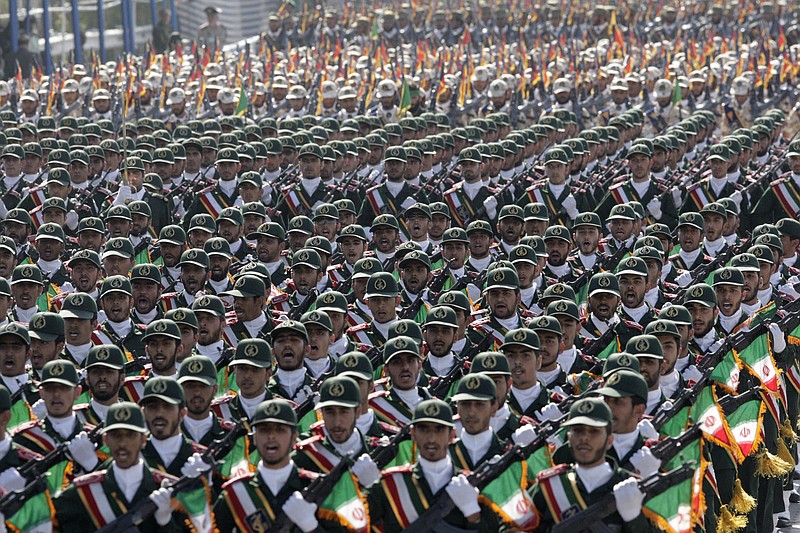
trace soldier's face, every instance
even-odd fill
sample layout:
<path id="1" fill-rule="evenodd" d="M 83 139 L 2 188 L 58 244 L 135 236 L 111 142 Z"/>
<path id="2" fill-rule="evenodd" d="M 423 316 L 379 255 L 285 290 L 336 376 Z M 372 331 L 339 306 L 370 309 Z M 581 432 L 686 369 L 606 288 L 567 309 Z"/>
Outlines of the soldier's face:
<path id="1" fill-rule="evenodd" d="M 33 174 L 38 172 L 41 164 L 42 159 L 34 154 L 28 153 L 25 157 L 23 165 L 23 171 L 29 174 Z"/>
<path id="2" fill-rule="evenodd" d="M 695 337 L 704 337 L 713 327 L 719 310 L 715 307 L 710 307 L 697 303 L 691 303 L 686 306 L 692 316 L 692 329 L 693 327 Z"/>
<path id="3" fill-rule="evenodd" d="M 195 173 L 199 171 L 200 165 L 202 161 L 202 155 L 200 151 L 197 147 L 193 146 L 187 146 L 186 151 L 185 170 L 191 173 Z"/>
<path id="4" fill-rule="evenodd" d="M 314 221 L 315 233 L 327 239 L 332 242 L 334 242 L 338 228 L 338 219 L 323 217 L 322 218 L 318 218 Z"/>
<path id="5" fill-rule="evenodd" d="M 386 371 L 391 381 L 391 385 L 399 390 L 410 390 L 416 388 L 421 365 L 420 359 L 414 355 L 409 353 L 402 353 L 395 356 L 385 365 Z"/>
<path id="6" fill-rule="evenodd" d="M 253 435 L 254 441 L 265 466 L 273 468 L 278 468 L 288 465 L 290 460 L 290 454 L 297 438 L 297 433 L 294 427 L 286 424 L 269 422 L 254 426 Z"/>
<path id="7" fill-rule="evenodd" d="M 612 236 L 619 241 L 627 241 L 632 235 L 634 227 L 634 221 L 625 219 L 616 218 L 609 221 L 608 223 Z"/>
<path id="8" fill-rule="evenodd" d="M 108 447 L 116 465 L 122 469 L 126 469 L 131 467 L 138 462 L 140 453 L 144 448 L 148 440 L 147 434 L 127 429 L 114 429 L 105 434 L 103 438 L 105 443 Z"/>
<path id="9" fill-rule="evenodd" d="M 639 421 L 646 406 L 642 403 L 634 406 L 632 397 L 617 398 L 604 396 L 604 400 L 611 410 L 612 414 L 612 433 L 630 433 L 634 431 Z"/>
<path id="10" fill-rule="evenodd" d="M 367 305 L 371 312 L 375 321 L 382 324 L 385 324 L 396 318 L 396 307 L 399 303 L 399 297 L 389 296 L 371 296 L 367 301 Z"/>
<path id="11" fill-rule="evenodd" d="M 646 277 L 637 275 L 624 274 L 620 276 L 619 280 L 622 303 L 629 308 L 638 308 L 643 302 L 646 291 Z"/>
<path id="12" fill-rule="evenodd" d="M 545 166 L 545 173 L 548 179 L 552 183 L 557 184 L 561 184 L 565 181 L 567 174 L 567 166 L 562 163 L 555 161 L 549 161 Z"/>
<path id="13" fill-rule="evenodd" d="M 12 300 L 10 296 L 6 295 L 0 295 L 0 316 L 7 316 L 10 308 L 12 304 Z"/>
<path id="14" fill-rule="evenodd" d="M 497 229 L 505 242 L 510 243 L 516 243 L 522 235 L 524 224 L 522 219 L 514 217 L 507 217 L 498 222 Z"/>
<path id="15" fill-rule="evenodd" d="M 107 402 L 115 400 L 118 396 L 119 390 L 124 377 L 121 371 L 103 366 L 94 366 L 87 370 L 87 383 L 93 398 L 99 402 Z"/>
<path id="16" fill-rule="evenodd" d="M 263 296 L 259 296 L 255 297 L 234 297 L 234 310 L 239 321 L 241 322 L 254 320 L 256 318 L 262 313 L 264 298 Z"/>
<path id="17" fill-rule="evenodd" d="M 545 242 L 546 252 L 548 255 L 548 263 L 553 266 L 561 266 L 565 264 L 571 248 L 571 243 L 561 239 L 548 238 Z"/>
<path id="18" fill-rule="evenodd" d="M 464 400 L 456 402 L 457 410 L 463 427 L 467 433 L 474 435 L 478 434 L 489 429 L 491 418 L 497 410 L 497 403 L 494 401 L 478 400 Z"/>
<path id="19" fill-rule="evenodd" d="M 377 250 L 383 253 L 390 253 L 395 247 L 397 240 L 397 231 L 393 228 L 385 226 L 380 226 L 376 229 L 373 229 L 373 244 Z"/>
<path id="20" fill-rule="evenodd" d="M 113 292 L 103 296 L 100 300 L 100 306 L 104 311 L 108 319 L 115 322 L 124 322 L 128 317 L 132 308 L 132 298 L 126 294 L 121 292 Z"/>
<path id="21" fill-rule="evenodd" d="M 30 235 L 30 228 L 25 224 L 18 223 L 13 221 L 6 221 L 3 225 L 4 234 L 7 236 L 12 238 L 17 246 L 20 246 L 26 242 L 29 235 Z"/>
<path id="22" fill-rule="evenodd" d="M 317 360 L 325 357 L 328 353 L 328 349 L 332 340 L 331 332 L 321 326 L 314 324 L 309 324 L 306 326 L 308 335 L 310 351 L 307 355 L 307 358 L 313 360 Z"/>
<path id="23" fill-rule="evenodd" d="M 48 416 L 55 418 L 62 418 L 68 416 L 72 411 L 72 406 L 79 394 L 79 388 L 59 383 L 45 383 L 40 388 L 41 396 L 47 410 Z"/>
<path id="24" fill-rule="evenodd" d="M 661 372 L 661 364 L 662 360 L 654 357 L 648 357 L 640 355 L 638 358 L 640 365 L 640 372 L 648 386 L 648 390 L 652 391 L 658 388 Z"/>
<path id="25" fill-rule="evenodd" d="M 25 372 L 25 367 L 29 354 L 29 348 L 22 339 L 14 335 L 7 334 L 0 337 L 0 365 L 1 363 L 0 372 L 3 376 L 12 377 L 19 376 Z"/>
<path id="26" fill-rule="evenodd" d="M 9 176 L 17 176 L 20 174 L 22 167 L 22 160 L 15 157 L 10 156 L 2 157 L 2 160 L 5 172 Z"/>
<path id="27" fill-rule="evenodd" d="M 717 304 L 720 311 L 723 315 L 727 317 L 731 316 L 739 310 L 741 304 L 743 292 L 743 288 L 738 286 L 723 284 L 715 286 L 715 291 L 717 295 Z"/>
<path id="28" fill-rule="evenodd" d="M 693 226 L 684 225 L 678 228 L 678 239 L 682 249 L 688 252 L 692 252 L 698 249 L 702 233 L 700 229 Z"/>
<path id="29" fill-rule="evenodd" d="M 308 293 L 308 291 L 315 287 L 322 277 L 322 273 L 317 269 L 304 265 L 294 265 L 291 270 L 291 277 L 294 283 L 295 287 L 299 294 L 304 295 Z"/>
<path id="30" fill-rule="evenodd" d="M 367 245 L 363 240 L 353 237 L 346 237 L 339 240 L 339 246 L 346 260 L 350 265 L 354 265 L 356 261 L 362 258 Z"/>
<path id="31" fill-rule="evenodd" d="M 8 250 L 2 249 L 0 252 L 0 276 L 7 278 L 10 278 L 14 268 L 15 268 L 17 262 L 15 254 Z"/>
<path id="32" fill-rule="evenodd" d="M 537 383 L 537 375 L 542 363 L 541 359 L 533 348 L 517 345 L 501 346 L 502 351 L 508 359 L 511 373 L 511 382 L 514 387 L 521 390 L 526 390 L 533 386 Z"/>
<path id="33" fill-rule="evenodd" d="M 725 217 L 715 214 L 704 214 L 704 233 L 707 240 L 713 241 L 721 237 L 725 221 Z"/>
<path id="34" fill-rule="evenodd" d="M 604 292 L 599 292 L 589 296 L 589 306 L 593 314 L 598 318 L 602 320 L 609 320 L 615 313 L 620 301 L 619 297 L 613 294 Z"/>
<path id="35" fill-rule="evenodd" d="M 284 370 L 295 370 L 301 368 L 305 357 L 310 351 L 310 347 L 305 339 L 298 334 L 289 332 L 284 332 L 273 340 L 273 353 L 278 367 Z"/>
<path id="36" fill-rule="evenodd" d="M 427 325 L 424 331 L 424 337 L 430 353 L 437 357 L 442 357 L 448 354 L 454 343 L 457 329 L 452 327 L 437 324 Z"/>
<path id="37" fill-rule="evenodd" d="M 507 319 L 516 314 L 520 301 L 520 294 L 518 290 L 499 288 L 488 289 L 486 295 L 487 305 L 495 317 L 501 319 Z"/>
<path id="38" fill-rule="evenodd" d="M 179 364 L 186 356 L 192 352 L 198 340 L 198 331 L 188 325 L 183 324 L 179 324 L 182 339 L 181 343 L 184 347 L 183 353 L 178 359 Z"/>
<path id="39" fill-rule="evenodd" d="M 185 246 L 177 245 L 165 242 L 160 242 L 159 246 L 164 265 L 168 267 L 175 267 L 178 263 L 180 259 L 180 256 L 184 250 Z"/>
<path id="40" fill-rule="evenodd" d="M 16 306 L 22 309 L 30 309 L 36 304 L 36 300 L 42 293 L 43 289 L 41 285 L 31 282 L 19 282 L 11 285 L 11 291 Z"/>
<path id="41" fill-rule="evenodd" d="M 122 218 L 118 218 L 110 218 L 106 220 L 106 227 L 111 238 L 118 237 L 128 237 L 131 231 L 132 221 Z"/>
<path id="42" fill-rule="evenodd" d="M 792 172 L 796 174 L 800 174 L 800 156 L 794 155 L 788 157 L 788 161 L 791 168 Z M 761 136 L 765 139 L 766 139 L 766 136 Z M 759 153 L 760 156 L 764 154 Z"/>
<path id="43" fill-rule="evenodd" d="M 221 337 L 224 318 L 219 317 L 207 312 L 196 312 L 198 323 L 198 342 L 202 345 L 209 345 L 218 341 Z"/>
<path id="44" fill-rule="evenodd" d="M 679 351 L 678 338 L 671 335 L 656 335 L 662 348 L 663 356 L 664 358 L 661 364 L 660 375 L 666 375 L 672 372 L 676 363 Z"/>
<path id="45" fill-rule="evenodd" d="M 574 234 L 574 239 L 581 253 L 585 255 L 590 255 L 596 251 L 599 240 L 599 229 L 593 226 L 582 226 L 584 225 L 576 227 Z"/>
<path id="46" fill-rule="evenodd" d="M 643 154 L 636 154 L 628 159 L 628 165 L 634 178 L 637 179 L 643 179 L 649 174 L 650 170 L 651 162 L 650 158 Z"/>
<path id="47" fill-rule="evenodd" d="M 240 392 L 245 398 L 254 398 L 263 394 L 271 376 L 271 370 L 250 365 L 241 364 L 233 366 L 237 386 L 239 386 Z"/>
<path id="48" fill-rule="evenodd" d="M 333 442 L 338 444 L 345 443 L 353 433 L 360 408 L 356 408 L 340 406 L 327 406 L 322 409 L 321 413 L 327 433 Z"/>
<path id="49" fill-rule="evenodd" d="M 199 381 L 186 381 L 182 383 L 187 407 L 187 413 L 190 418 L 201 419 L 206 418 L 209 412 L 210 405 L 218 389 L 218 385 L 208 385 Z M 239 384 L 237 375 L 237 385 Z"/>
<path id="50" fill-rule="evenodd" d="M 170 372 L 175 369 L 176 361 L 179 354 L 183 352 L 183 347 L 177 340 L 161 335 L 157 335 L 148 338 L 145 348 L 153 369 L 157 373 L 162 375 Z"/>
<path id="51" fill-rule="evenodd" d="M 446 259 L 450 261 L 450 269 L 459 269 L 463 267 L 466 260 L 467 248 L 465 243 L 459 242 L 445 242 L 442 247 L 442 256 Z"/>
<path id="52" fill-rule="evenodd" d="M 411 430 L 411 434 L 421 457 L 429 461 L 438 461 L 444 459 L 449 452 L 448 448 L 453 436 L 453 428 L 440 424 L 428 422 L 421 422 L 414 424 Z"/>
<path id="53" fill-rule="evenodd" d="M 285 243 L 277 238 L 264 236 L 259 236 L 256 240 L 256 251 L 259 261 L 267 263 L 271 263 L 277 261 L 280 257 L 280 252 L 285 248 Z"/>
<path id="54" fill-rule="evenodd" d="M 565 348 L 572 347 L 578 331 L 579 322 L 570 316 L 558 314 L 556 317 L 562 329 L 562 343 Z"/>
<path id="55" fill-rule="evenodd" d="M 179 433 L 181 420 L 185 414 L 185 409 L 158 399 L 153 398 L 144 403 L 143 408 L 145 419 L 149 430 L 153 438 L 160 440 L 166 439 Z"/>
<path id="56" fill-rule="evenodd" d="M 153 281 L 141 279 L 132 281 L 132 286 L 133 302 L 137 311 L 141 314 L 146 314 L 153 310 L 158 303 L 162 292 L 162 285 Z"/>
<path id="57" fill-rule="evenodd" d="M 594 466 L 600 464 L 605 461 L 605 453 L 609 450 L 612 445 L 614 438 L 610 428 L 606 427 L 597 427 L 585 425 L 577 425 L 569 427 L 568 436 L 568 442 L 576 463 L 582 466 Z"/>

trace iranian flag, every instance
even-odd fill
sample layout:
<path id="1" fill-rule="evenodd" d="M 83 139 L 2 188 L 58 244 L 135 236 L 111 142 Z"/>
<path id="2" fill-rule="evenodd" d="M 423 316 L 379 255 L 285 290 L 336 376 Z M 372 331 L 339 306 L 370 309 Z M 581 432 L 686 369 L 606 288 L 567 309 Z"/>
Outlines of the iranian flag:
<path id="1" fill-rule="evenodd" d="M 669 418 L 665 424 L 661 427 L 659 432 L 663 436 L 675 437 L 684 432 L 688 425 L 689 421 L 689 414 L 690 408 L 687 406 L 681 409 L 673 416 Z"/>
<path id="2" fill-rule="evenodd" d="M 693 480 L 690 478 L 650 498 L 645 502 L 643 510 L 645 515 L 661 529 L 670 533 L 687 533 L 691 531 L 693 526 L 692 513 L 692 490 Z"/>
<path id="3" fill-rule="evenodd" d="M 742 457 L 747 457 L 756 447 L 761 429 L 764 410 L 764 406 L 760 399 L 755 399 L 743 404 L 727 417 L 731 433 L 740 452 Z"/>
<path id="4" fill-rule="evenodd" d="M 767 332 L 753 339 L 747 347 L 735 353 L 738 357 L 752 372 L 761 382 L 763 386 L 771 392 L 775 394 L 779 393 L 779 383 L 777 369 L 775 362 L 772 355 Z"/>
<path id="5" fill-rule="evenodd" d="M 206 481 L 202 479 L 203 484 L 199 488 L 190 490 L 180 491 L 174 494 L 174 498 L 178 501 L 180 507 L 188 516 L 192 533 L 212 533 L 216 530 L 210 505 L 210 491 Z"/>
<path id="6" fill-rule="evenodd" d="M 723 414 L 718 404 L 712 388 L 707 386 L 699 394 L 696 402 L 692 410 L 693 419 L 700 425 L 700 429 L 706 434 L 707 438 L 731 451 L 732 453 L 736 453 L 735 449 L 732 445 L 732 438 Z"/>
<path id="7" fill-rule="evenodd" d="M 740 365 L 733 352 L 729 351 L 716 366 L 709 377 L 729 392 L 734 393 L 737 389 L 739 384 L 740 370 Z"/>
<path id="8" fill-rule="evenodd" d="M 351 473 L 347 473 L 340 478 L 333 490 L 323 502 L 319 510 L 319 515 L 328 520 L 338 523 L 349 531 L 360 533 L 366 533 L 370 528 L 365 502 L 363 497 L 358 487 L 357 481 Z"/>
<path id="9" fill-rule="evenodd" d="M 19 511 L 6 520 L 16 530 L 22 533 L 51 533 L 53 530 L 53 517 L 51 515 L 52 504 L 48 501 L 49 496 L 46 491 L 27 500 Z"/>
<path id="10" fill-rule="evenodd" d="M 535 529 L 538 525 L 538 514 L 526 489 L 527 485 L 527 462 L 515 462 L 505 472 L 486 486 L 481 493 L 480 498 L 483 502 L 491 507 L 503 520 L 506 524 L 513 528 L 528 531 Z"/>

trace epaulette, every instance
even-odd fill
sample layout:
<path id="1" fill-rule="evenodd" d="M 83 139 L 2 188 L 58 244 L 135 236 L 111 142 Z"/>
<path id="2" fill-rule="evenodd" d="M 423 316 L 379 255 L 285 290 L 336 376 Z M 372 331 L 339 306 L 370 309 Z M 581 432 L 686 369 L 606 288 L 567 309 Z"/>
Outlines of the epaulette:
<path id="1" fill-rule="evenodd" d="M 771 182 L 770 181 L 770 186 L 776 186 L 787 181 L 788 178 L 781 177 L 777 179 Z"/>
<path id="2" fill-rule="evenodd" d="M 366 191 L 366 193 L 368 193 L 380 187 L 380 185 L 375 185 L 371 187 L 369 187 Z"/>
<path id="3" fill-rule="evenodd" d="M 545 479 L 563 474 L 569 470 L 569 465 L 565 464 L 560 464 L 542 471 L 537 474 L 537 481 L 541 481 Z"/>
<path id="4" fill-rule="evenodd" d="M 14 435 L 39 427 L 42 423 L 42 420 L 32 420 L 21 424 L 14 428 L 12 431 Z"/>
<path id="5" fill-rule="evenodd" d="M 198 443 L 194 442 L 192 442 L 192 447 L 193 453 L 199 453 L 201 454 L 207 450 L 207 447 Z"/>
<path id="6" fill-rule="evenodd" d="M 211 405 L 212 406 L 229 403 L 229 402 L 235 398 L 236 394 L 230 393 L 229 394 L 215 398 L 212 400 Z M 222 421 L 222 419 L 219 420 Z"/>
<path id="7" fill-rule="evenodd" d="M 643 329 L 642 325 L 638 323 L 622 319 L 621 318 L 621 322 L 630 328 L 634 329 L 641 332 Z"/>
<path id="8" fill-rule="evenodd" d="M 123 382 L 123 383 L 127 382 L 142 381 L 142 382 L 147 380 L 149 376 L 140 374 L 139 375 L 135 375 L 126 377 Z"/>
<path id="9" fill-rule="evenodd" d="M 387 390 L 383 390 L 381 391 L 376 391 L 368 395 L 368 401 L 370 401 L 377 398 L 389 396 L 389 391 Z"/>
<path id="10" fill-rule="evenodd" d="M 224 419 L 218 418 L 218 422 L 219 422 L 221 428 L 226 431 L 230 431 L 234 428 L 236 424 L 233 422 Z"/>
<path id="11" fill-rule="evenodd" d="M 73 481 L 74 486 L 79 487 L 101 482 L 105 479 L 106 474 L 107 470 L 102 470 L 94 472 L 75 478 Z"/>
<path id="12" fill-rule="evenodd" d="M 137 329 L 142 332 L 146 331 L 147 325 L 145 324 L 140 323 L 136 323 L 135 325 L 136 329 Z"/>
<path id="13" fill-rule="evenodd" d="M 80 404 L 74 404 L 73 407 L 73 411 L 77 411 L 82 410 L 88 408 L 90 404 L 88 403 L 82 403 Z"/>
<path id="14" fill-rule="evenodd" d="M 310 471 L 305 469 L 299 468 L 298 471 L 298 477 L 302 479 L 313 480 L 319 478 L 321 474 L 313 472 Z"/>
<path id="15" fill-rule="evenodd" d="M 299 450 L 322 440 L 324 438 L 319 435 L 314 435 L 303 440 L 297 442 L 294 447 L 295 450 Z"/>
<path id="16" fill-rule="evenodd" d="M 157 470 L 153 470 L 152 474 L 154 479 L 158 485 L 161 485 L 162 481 L 165 480 L 172 482 L 177 481 L 177 477 L 162 471 Z"/>
<path id="17" fill-rule="evenodd" d="M 223 483 L 222 488 L 224 489 L 235 483 L 242 481 L 246 481 L 250 479 L 254 476 L 254 472 L 247 472 L 242 470 L 238 470 L 235 476 L 228 480 L 227 482 Z"/>
<path id="18" fill-rule="evenodd" d="M 413 465 L 409 464 L 406 464 L 397 466 L 385 469 L 382 473 L 382 477 L 386 477 L 394 474 L 401 473 L 399 474 L 410 473 L 413 469 Z"/>
<path id="19" fill-rule="evenodd" d="M 384 433 L 388 433 L 394 435 L 398 434 L 400 432 L 401 428 L 397 426 L 383 422 L 378 422 L 379 426 L 380 426 Z"/>
<path id="20" fill-rule="evenodd" d="M 367 322 L 364 322 L 364 323 L 348 328 L 347 333 L 361 331 L 369 329 L 369 328 L 371 324 Z"/>
<path id="21" fill-rule="evenodd" d="M 519 424 L 522 425 L 528 425 L 537 426 L 539 425 L 539 421 L 532 417 L 527 415 L 525 415 L 520 418 Z"/>
<path id="22" fill-rule="evenodd" d="M 481 326 L 484 325 L 490 321 L 490 317 L 489 316 L 486 316 L 479 318 L 471 322 L 470 326 L 475 327 Z"/>
<path id="23" fill-rule="evenodd" d="M 36 461 L 43 460 L 44 456 L 25 447 L 19 445 L 15 445 L 14 449 L 16 450 L 17 457 L 22 460 L 27 461 L 31 460 Z"/>
<path id="24" fill-rule="evenodd" d="M 177 298 L 179 293 L 177 292 L 172 292 L 168 293 L 163 293 L 160 299 L 163 300 L 173 299 Z"/>
<path id="25" fill-rule="evenodd" d="M 203 195 L 211 192 L 216 188 L 216 184 L 213 184 L 201 190 L 195 194 L 199 195 Z"/>
<path id="26" fill-rule="evenodd" d="M 289 294 L 285 293 L 272 297 L 271 302 L 274 303 L 282 303 L 288 301 L 290 298 Z"/>
<path id="27" fill-rule="evenodd" d="M 595 365 L 598 361 L 596 357 L 586 354 L 585 354 L 579 350 L 578 351 L 578 356 L 586 363 L 590 365 Z"/>
<path id="28" fill-rule="evenodd" d="M 524 318 L 534 318 L 540 316 L 536 314 L 527 309 L 523 309 L 520 315 Z M 536 305 L 535 301 L 532 305 Z"/>

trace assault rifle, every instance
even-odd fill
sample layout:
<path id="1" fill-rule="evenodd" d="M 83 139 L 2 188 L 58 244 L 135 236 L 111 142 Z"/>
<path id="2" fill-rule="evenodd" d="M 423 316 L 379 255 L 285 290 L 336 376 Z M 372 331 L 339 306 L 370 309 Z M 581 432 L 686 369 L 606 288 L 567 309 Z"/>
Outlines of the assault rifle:
<path id="1" fill-rule="evenodd" d="M 582 273 L 570 284 L 577 293 L 584 285 L 588 284 L 591 278 L 597 273 L 604 272 L 613 271 L 625 256 L 631 250 L 624 245 L 611 255 L 605 257 L 596 263 L 592 268 L 587 270 Z"/>
<path id="2" fill-rule="evenodd" d="M 379 469 L 383 469 L 387 465 L 388 465 L 395 456 L 400 442 L 409 438 L 411 425 L 409 424 L 402 427 L 399 432 L 392 437 L 387 444 L 377 447 L 370 452 L 370 456 L 373 461 L 377 465 Z"/>
<path id="3" fill-rule="evenodd" d="M 312 394 L 296 407 L 295 410 L 298 420 L 302 419 L 308 413 L 315 408 L 315 402 L 316 394 L 325 380 L 333 375 L 334 371 L 333 369 L 322 374 L 309 386 Z"/>
<path id="4" fill-rule="evenodd" d="M 617 510 L 615 495 L 611 492 L 604 497 L 598 502 L 556 524 L 551 531 L 555 533 L 570 533 L 586 531 L 594 531 L 594 526 Z M 667 473 L 658 472 L 647 478 L 638 482 L 639 488 L 647 498 L 660 494 L 669 488 L 677 485 L 693 476 L 697 465 L 694 461 L 690 461 Z"/>
<path id="5" fill-rule="evenodd" d="M 34 496 L 46 491 L 48 488 L 47 476 L 40 476 L 29 483 L 22 489 L 18 491 L 13 491 L 6 494 L 0 499 L 0 513 L 9 518 L 15 514 Z"/>
<path id="6" fill-rule="evenodd" d="M 316 288 L 312 288 L 300 303 L 300 304 L 294 307 L 288 312 L 286 316 L 289 320 L 293 320 L 297 321 L 313 304 L 315 302 L 319 292 Z"/>
<path id="7" fill-rule="evenodd" d="M 307 501 L 319 505 L 326 499 L 341 478 L 354 462 L 352 455 L 347 455 L 341 459 L 339 463 L 331 470 L 326 474 L 320 476 L 311 482 L 301 493 L 303 498 Z M 289 517 L 282 511 L 272 528 L 269 529 L 278 533 L 289 533 L 296 527 Z"/>
<path id="8" fill-rule="evenodd" d="M 96 533 L 122 533 L 133 531 L 157 511 L 157 505 L 147 496 L 139 501 L 125 513 L 98 529 Z M 216 440 L 201 454 L 201 458 L 208 464 L 209 472 L 215 463 L 227 455 L 232 449 L 239 438 L 247 434 L 246 422 L 242 419 L 221 438 Z M 199 487 L 200 482 L 199 478 L 184 475 L 169 486 L 174 494 Z"/>

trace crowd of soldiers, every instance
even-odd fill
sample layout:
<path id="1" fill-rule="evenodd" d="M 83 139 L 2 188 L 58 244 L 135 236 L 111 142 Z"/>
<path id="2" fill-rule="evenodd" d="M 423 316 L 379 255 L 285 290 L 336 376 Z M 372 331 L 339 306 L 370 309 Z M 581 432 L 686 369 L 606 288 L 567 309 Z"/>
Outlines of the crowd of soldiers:
<path id="1" fill-rule="evenodd" d="M 585 6 L 550 3 L 516 15 L 512 5 L 446 12 L 433 5 L 294 14 L 288 4 L 271 18 L 257 45 L 235 53 L 203 49 L 59 68 L 48 78 L 0 81 L 0 318 L 0 531 L 304 531 L 689 531 L 770 533 L 791 524 L 800 411 L 800 165 L 796 13 L 786 4 Z"/>

